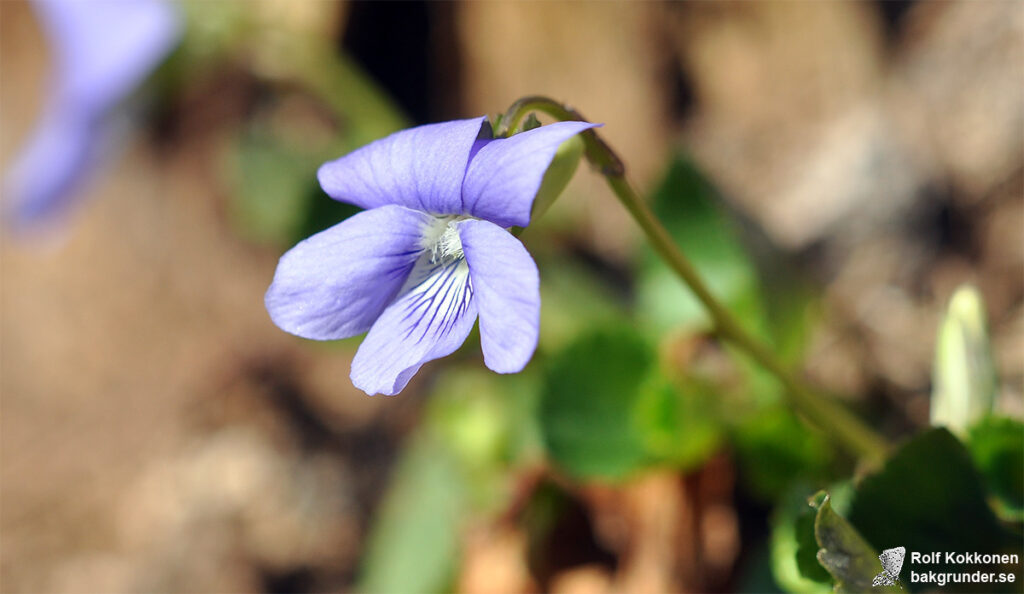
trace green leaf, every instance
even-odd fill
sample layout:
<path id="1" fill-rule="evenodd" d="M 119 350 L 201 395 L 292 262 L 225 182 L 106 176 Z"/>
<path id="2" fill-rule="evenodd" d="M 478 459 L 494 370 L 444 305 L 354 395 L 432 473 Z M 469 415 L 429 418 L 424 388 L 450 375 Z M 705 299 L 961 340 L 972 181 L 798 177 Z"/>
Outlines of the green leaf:
<path id="1" fill-rule="evenodd" d="M 643 386 L 636 410 L 637 430 L 644 442 L 645 448 L 656 461 L 666 463 L 682 471 L 690 470 L 699 466 L 718 450 L 723 439 L 723 428 L 715 408 L 717 396 L 711 388 L 693 380 L 683 380 L 683 385 L 677 386 L 659 373 L 652 373 Z"/>
<path id="2" fill-rule="evenodd" d="M 507 422 L 506 400 L 499 395 L 495 375 L 478 368 L 470 369 L 454 368 L 442 374 L 433 390 L 429 407 L 427 423 L 434 427 L 463 465 L 469 468 L 495 467 L 508 457 L 509 428 Z"/>
<path id="3" fill-rule="evenodd" d="M 708 284 L 713 294 L 731 310 L 760 331 L 764 327 L 763 312 L 755 271 L 731 223 L 720 210 L 721 198 L 715 189 L 699 172 L 693 164 L 678 156 L 671 164 L 665 178 L 653 195 L 652 208 L 677 245 L 691 261 Z M 639 311 L 645 326 L 660 336 L 668 328 L 703 329 L 709 327 L 709 320 L 703 308 L 689 290 L 668 267 L 651 253 L 644 266 L 637 286 Z"/>
<path id="4" fill-rule="evenodd" d="M 314 44 L 309 45 L 308 60 L 295 66 L 303 66 L 302 74 L 297 75 L 309 91 L 321 99 L 341 121 L 342 137 L 346 149 L 339 154 L 351 151 L 411 125 L 407 117 L 387 94 L 373 80 L 356 61 L 330 44 Z"/>
<path id="5" fill-rule="evenodd" d="M 635 331 L 627 327 L 596 330 L 583 336 L 553 358 L 547 371 L 538 411 L 541 430 L 548 452 L 555 463 L 571 475 L 582 478 L 621 479 L 640 469 L 646 457 L 643 439 L 636 431 L 635 412 L 642 385 L 654 360 L 652 349 Z"/>
<path id="6" fill-rule="evenodd" d="M 939 329 L 933 375 L 933 391 L 931 401 L 931 425 L 944 426 L 962 436 L 975 421 L 991 412 L 997 389 L 997 379 L 987 329 L 986 314 L 981 296 L 975 288 L 966 285 L 958 288 L 951 299 L 944 319 Z"/>
<path id="7" fill-rule="evenodd" d="M 296 235 L 309 208 L 311 187 L 315 187 L 317 162 L 314 158 L 296 151 L 263 127 L 255 126 L 242 136 L 237 147 L 233 164 L 234 191 L 232 195 L 231 211 L 236 227 L 247 237 L 256 241 L 287 243 Z"/>
<path id="8" fill-rule="evenodd" d="M 982 479 L 964 445 L 945 428 L 935 428 L 917 435 L 896 451 L 879 472 L 865 478 L 857 488 L 849 516 L 850 520 L 870 543 L 881 550 L 903 545 L 909 551 L 965 551 L 983 553 L 1022 553 L 1020 539 L 1004 530 L 987 504 Z M 993 566 L 947 565 L 929 565 L 927 569 L 937 571 L 994 571 Z M 957 584 L 963 590 L 968 584 Z"/>
<path id="9" fill-rule="evenodd" d="M 231 204 L 232 219 L 237 229 L 246 237 L 255 241 L 289 245 L 338 223 L 361 210 L 357 207 L 331 199 L 320 187 L 316 175 L 317 168 L 325 160 L 326 156 L 311 153 L 275 134 L 264 124 L 254 124 L 239 140 L 232 163 L 234 188 Z"/>
<path id="10" fill-rule="evenodd" d="M 812 489 L 805 483 L 799 482 L 789 489 L 776 507 L 772 518 L 771 545 L 771 562 L 773 575 L 777 583 L 788 592 L 812 594 L 832 592 L 832 581 L 830 575 L 817 560 L 818 545 L 815 537 L 814 524 L 817 510 L 808 503 L 807 495 Z"/>
<path id="11" fill-rule="evenodd" d="M 969 430 L 967 445 L 975 464 L 982 474 L 989 492 L 995 497 L 998 511 L 1007 518 L 1018 520 L 1024 519 L 1024 425 L 1018 420 L 995 416 L 984 418 Z"/>
<path id="12" fill-rule="evenodd" d="M 821 319 L 822 306 L 819 292 L 812 282 L 806 278 L 796 265 L 783 255 L 763 254 L 759 258 L 760 277 L 763 282 L 761 293 L 767 325 L 770 330 L 771 342 L 778 357 L 796 368 L 803 361 L 806 350 Z"/>
<path id="13" fill-rule="evenodd" d="M 872 586 L 875 577 L 882 572 L 883 568 L 876 552 L 851 524 L 833 510 L 829 498 L 826 494 L 821 501 L 816 514 L 814 525 L 815 538 L 820 548 L 817 554 L 818 562 L 833 576 L 836 592 L 901 592 L 898 586 Z"/>
<path id="14" fill-rule="evenodd" d="M 490 372 L 474 361 L 472 365 L 446 367 L 438 376 L 431 394 L 423 422 L 455 457 L 462 475 L 469 506 L 474 513 L 488 513 L 508 503 L 508 477 L 516 465 L 528 461 L 536 462 L 543 456 L 535 423 L 536 386 L 533 368 L 512 376 L 502 376 Z"/>
<path id="15" fill-rule="evenodd" d="M 373 526 L 357 589 L 361 592 L 401 593 L 438 592 L 450 591 L 459 552 L 458 530 L 466 500 L 462 479 L 454 456 L 433 437 L 422 431 L 413 438 L 397 468 L 391 485 Z"/>
<path id="16" fill-rule="evenodd" d="M 765 407 L 741 420 L 735 427 L 733 440 L 738 454 L 741 472 L 740 477 L 746 487 L 755 495 L 764 500 L 775 500 L 788 489 L 796 479 L 828 479 L 829 466 L 833 459 L 833 449 L 822 435 L 807 428 L 791 411 L 779 404 Z"/>
<path id="17" fill-rule="evenodd" d="M 625 306 L 619 302 L 606 285 L 590 270 L 575 261 L 554 255 L 545 255 L 542 250 L 535 250 L 534 255 L 542 276 L 541 289 L 541 323 L 539 343 L 540 349 L 546 352 L 554 352 L 563 349 L 575 339 L 594 328 L 610 324 L 624 325 L 628 320 Z"/>

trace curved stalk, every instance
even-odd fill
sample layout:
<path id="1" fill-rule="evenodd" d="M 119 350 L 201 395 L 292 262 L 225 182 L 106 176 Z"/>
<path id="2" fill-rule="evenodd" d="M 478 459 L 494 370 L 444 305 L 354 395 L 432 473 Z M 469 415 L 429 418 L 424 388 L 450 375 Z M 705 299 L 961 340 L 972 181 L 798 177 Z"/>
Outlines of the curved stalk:
<path id="1" fill-rule="evenodd" d="M 790 405 L 815 426 L 836 438 L 849 453 L 872 464 L 880 464 L 885 458 L 889 446 L 884 439 L 841 405 L 815 394 L 765 345 L 745 330 L 739 322 L 714 296 L 691 262 L 677 247 L 668 232 L 628 182 L 622 161 L 593 129 L 583 132 L 586 158 L 602 172 L 612 190 L 643 231 L 658 254 L 691 290 L 706 309 L 712 320 L 716 334 L 730 342 L 775 376 L 784 387 Z M 506 136 L 514 131 L 528 112 L 539 111 L 561 121 L 586 121 L 577 111 L 545 97 L 535 96 L 520 99 L 501 117 L 495 130 L 495 137 Z"/>

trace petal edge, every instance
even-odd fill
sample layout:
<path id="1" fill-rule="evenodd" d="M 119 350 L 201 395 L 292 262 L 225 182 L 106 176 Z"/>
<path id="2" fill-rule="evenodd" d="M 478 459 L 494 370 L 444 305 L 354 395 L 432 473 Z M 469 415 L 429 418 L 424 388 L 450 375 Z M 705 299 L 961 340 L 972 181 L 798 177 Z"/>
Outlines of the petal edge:
<path id="1" fill-rule="evenodd" d="M 532 258 L 522 243 L 508 232 L 494 224 L 480 220 L 470 220 L 459 223 L 459 231 L 479 310 L 481 343 L 486 366 L 497 373 L 518 373 L 528 363 L 536 348 L 539 335 L 540 309 L 539 273 Z"/>
<path id="2" fill-rule="evenodd" d="M 386 206 L 359 213 L 330 228 L 302 241 L 281 257 L 273 280 L 265 296 L 265 305 L 274 323 L 287 332 L 309 339 L 328 340 L 350 337 L 368 330 L 402 287 L 421 252 L 422 229 L 428 218 L 425 214 L 398 206 Z"/>
<path id="3" fill-rule="evenodd" d="M 422 365 L 432 360 L 449 355 L 462 345 L 476 321 L 477 307 L 465 260 L 441 265 L 430 265 L 429 256 L 424 256 L 418 263 L 402 293 L 381 315 L 370 330 L 353 359 L 350 376 L 354 385 L 370 395 L 380 394 L 394 395 L 402 391 Z"/>
<path id="4" fill-rule="evenodd" d="M 492 140 L 482 147 L 470 161 L 462 187 L 462 199 L 464 212 L 504 227 L 520 226 L 525 228 L 530 222 L 532 205 L 548 167 L 562 142 L 583 131 L 602 125 L 581 121 L 569 121 L 550 124 L 506 138 Z"/>
<path id="5" fill-rule="evenodd" d="M 471 149 L 479 134 L 484 117 L 431 124 L 400 131 L 362 147 L 338 159 L 323 164 L 318 171 L 318 179 L 324 191 L 334 199 L 366 208 L 373 208 L 389 204 L 394 204 L 434 214 L 459 214 L 461 210 L 461 189 Z"/>

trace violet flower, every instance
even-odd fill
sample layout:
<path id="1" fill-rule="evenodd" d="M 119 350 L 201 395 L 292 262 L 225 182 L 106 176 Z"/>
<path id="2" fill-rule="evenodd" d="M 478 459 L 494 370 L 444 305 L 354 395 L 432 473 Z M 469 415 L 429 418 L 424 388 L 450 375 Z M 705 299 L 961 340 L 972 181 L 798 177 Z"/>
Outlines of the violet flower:
<path id="1" fill-rule="evenodd" d="M 397 394 L 424 363 L 453 353 L 465 340 L 479 315 L 481 343 L 486 366 L 499 373 L 517 373 L 527 364 L 537 345 L 539 326 L 539 274 L 530 254 L 506 228 L 529 225 L 533 200 L 560 143 L 596 124 L 581 122 L 555 123 L 502 139 L 478 140 L 484 117 L 427 125 L 395 133 L 320 167 L 318 176 L 322 187 L 332 198 L 368 209 L 299 243 L 282 257 L 264 303 L 277 326 L 298 336 L 319 340 L 341 339 L 369 331 L 352 361 L 352 383 L 369 394 Z"/>
<path id="2" fill-rule="evenodd" d="M 95 165 L 109 132 L 110 117 L 115 107 L 135 89 L 175 46 L 180 36 L 181 26 L 176 9 L 166 0 L 34 0 L 33 5 L 52 52 L 54 65 L 42 115 L 31 137 L 9 171 L 5 183 L 5 214 L 16 229 L 35 226 L 62 214 L 71 204 L 77 187 Z"/>

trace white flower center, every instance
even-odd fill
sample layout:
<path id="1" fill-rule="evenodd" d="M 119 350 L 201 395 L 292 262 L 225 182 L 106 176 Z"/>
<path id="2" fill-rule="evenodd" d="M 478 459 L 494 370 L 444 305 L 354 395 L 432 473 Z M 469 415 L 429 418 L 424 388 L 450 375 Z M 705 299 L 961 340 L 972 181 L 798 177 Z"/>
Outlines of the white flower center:
<path id="1" fill-rule="evenodd" d="M 430 253 L 430 261 L 434 264 L 449 262 L 462 259 L 464 255 L 462 243 L 458 233 L 456 223 L 471 218 L 466 216 L 446 216 L 444 217 L 435 217 L 424 230 L 421 247 Z"/>

